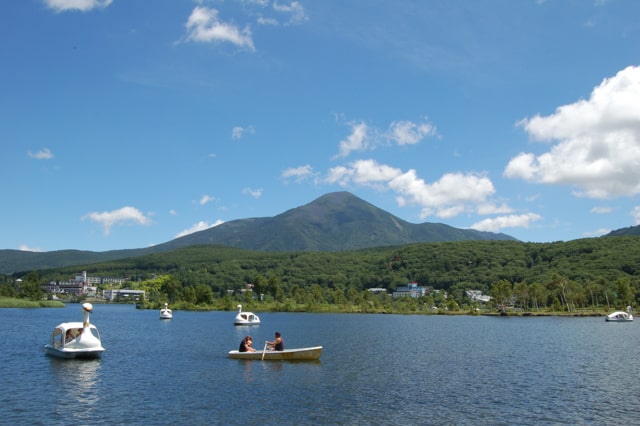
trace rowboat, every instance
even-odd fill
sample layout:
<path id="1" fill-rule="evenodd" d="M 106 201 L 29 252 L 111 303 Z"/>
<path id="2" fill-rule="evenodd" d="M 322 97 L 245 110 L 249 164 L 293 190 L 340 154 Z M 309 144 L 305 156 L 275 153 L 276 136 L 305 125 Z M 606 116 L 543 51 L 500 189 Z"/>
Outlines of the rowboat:
<path id="1" fill-rule="evenodd" d="M 319 359 L 322 351 L 322 346 L 311 347 L 290 349 L 286 349 L 282 351 L 270 351 L 272 350 L 249 352 L 240 352 L 237 350 L 233 350 L 228 353 L 229 358 L 234 359 L 276 361 L 314 361 Z"/>
<path id="2" fill-rule="evenodd" d="M 89 314 L 93 311 L 93 306 L 89 303 L 82 304 L 83 314 L 83 322 L 67 322 L 59 324 L 55 327 L 50 337 L 50 342 L 44 346 L 44 350 L 48 355 L 60 358 L 72 359 L 75 358 L 99 358 L 104 350 L 105 350 L 101 343 L 101 339 L 97 327 L 89 322 Z"/>

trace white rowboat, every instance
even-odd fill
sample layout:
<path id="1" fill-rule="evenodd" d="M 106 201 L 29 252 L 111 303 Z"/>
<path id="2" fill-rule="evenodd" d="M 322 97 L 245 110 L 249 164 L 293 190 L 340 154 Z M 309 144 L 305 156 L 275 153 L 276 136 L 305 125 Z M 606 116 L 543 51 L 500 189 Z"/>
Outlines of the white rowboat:
<path id="1" fill-rule="evenodd" d="M 319 360 L 322 350 L 322 346 L 318 346 L 312 347 L 290 349 L 286 349 L 282 351 L 273 351 L 269 350 L 265 351 L 245 352 L 240 352 L 237 350 L 233 350 L 228 353 L 229 358 L 234 359 L 276 361 L 312 361 Z"/>

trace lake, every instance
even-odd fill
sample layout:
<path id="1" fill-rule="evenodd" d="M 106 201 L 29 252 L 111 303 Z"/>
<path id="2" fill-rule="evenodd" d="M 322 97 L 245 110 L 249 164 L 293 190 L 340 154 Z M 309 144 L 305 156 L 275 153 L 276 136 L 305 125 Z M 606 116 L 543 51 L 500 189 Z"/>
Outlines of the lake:
<path id="1" fill-rule="evenodd" d="M 99 361 L 60 360 L 46 356 L 42 350 L 54 326 L 63 321 L 81 321 L 81 305 L 71 304 L 64 308 L 0 309 L 2 349 L 0 353 L 0 422 L 7 424 L 52 425 L 62 424 L 227 425 L 233 424 L 428 425 L 499 425 L 582 424 L 605 425 L 637 423 L 640 415 L 640 338 L 636 323 L 606 323 L 603 318 L 446 316 L 355 314 L 259 313 L 262 322 L 259 326 L 239 327 L 232 325 L 235 312 L 175 312 L 172 320 L 159 320 L 159 311 L 137 310 L 132 305 L 95 305 L 90 321 L 99 328 L 106 351 Z M 230 360 L 227 355 L 247 333 L 253 335 L 255 348 L 262 350 L 265 339 L 273 340 L 274 331 L 281 331 L 287 348 L 322 345 L 325 349 L 319 362 L 270 362 Z"/>

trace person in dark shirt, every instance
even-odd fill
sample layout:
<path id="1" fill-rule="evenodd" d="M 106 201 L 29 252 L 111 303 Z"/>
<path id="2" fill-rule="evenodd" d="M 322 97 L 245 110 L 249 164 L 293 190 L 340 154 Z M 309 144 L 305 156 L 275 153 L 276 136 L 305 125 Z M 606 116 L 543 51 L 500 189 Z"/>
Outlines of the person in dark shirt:
<path id="1" fill-rule="evenodd" d="M 255 352 L 255 349 L 251 346 L 252 344 L 252 337 L 250 336 L 246 336 L 241 342 L 239 348 L 239 352 Z"/>
<path id="2" fill-rule="evenodd" d="M 284 349 L 284 342 L 280 332 L 275 332 L 275 337 L 274 341 L 270 342 L 271 341 L 265 341 L 268 346 L 270 350 L 281 351 L 285 350 Z"/>

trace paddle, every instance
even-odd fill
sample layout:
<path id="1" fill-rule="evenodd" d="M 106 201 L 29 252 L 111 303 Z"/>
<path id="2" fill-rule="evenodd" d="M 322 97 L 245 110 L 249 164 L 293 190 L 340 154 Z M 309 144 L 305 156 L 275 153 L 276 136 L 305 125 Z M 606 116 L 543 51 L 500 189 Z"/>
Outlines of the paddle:
<path id="1" fill-rule="evenodd" d="M 261 360 L 263 361 L 265 356 L 267 345 L 266 341 L 265 344 L 263 351 Z"/>

